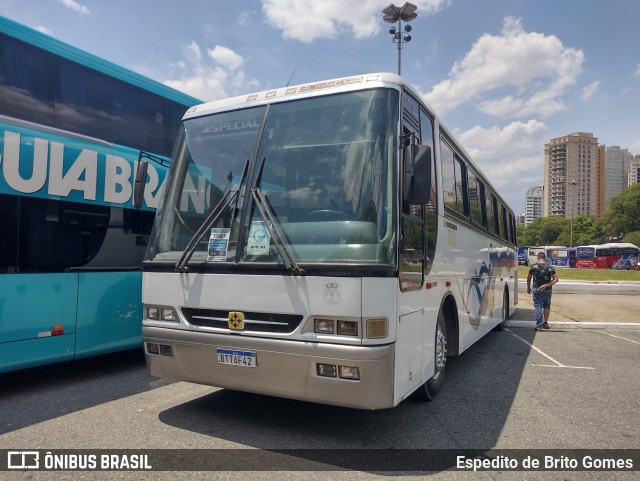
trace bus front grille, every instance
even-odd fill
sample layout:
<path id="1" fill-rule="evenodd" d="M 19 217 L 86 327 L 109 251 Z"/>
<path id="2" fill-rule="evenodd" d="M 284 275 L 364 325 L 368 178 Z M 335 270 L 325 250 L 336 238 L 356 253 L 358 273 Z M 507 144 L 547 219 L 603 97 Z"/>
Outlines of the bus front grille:
<path id="1" fill-rule="evenodd" d="M 284 333 L 291 333 L 296 329 L 303 319 L 303 315 L 257 312 L 244 312 L 244 332 L 261 332 Z M 192 308 L 182 308 L 181 310 L 186 319 L 189 324 L 206 327 L 225 329 L 229 329 L 229 325 L 228 320 L 230 311 Z"/>

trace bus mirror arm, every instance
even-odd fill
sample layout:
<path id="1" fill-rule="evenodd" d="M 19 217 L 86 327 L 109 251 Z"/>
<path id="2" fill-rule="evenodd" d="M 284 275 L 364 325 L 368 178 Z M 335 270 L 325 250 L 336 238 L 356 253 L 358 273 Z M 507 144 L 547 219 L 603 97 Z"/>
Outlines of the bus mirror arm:
<path id="1" fill-rule="evenodd" d="M 146 177 L 148 169 L 149 161 L 150 160 L 163 167 L 168 168 L 170 164 L 169 160 L 163 157 L 141 150 L 140 150 L 138 155 L 137 164 L 137 168 L 134 186 L 134 206 L 136 209 L 140 209 L 143 201 L 146 181 Z"/>
<path id="2" fill-rule="evenodd" d="M 405 201 L 410 204 L 424 205 L 429 203 L 431 191 L 431 147 L 427 145 L 407 145 L 404 150 L 403 189 Z"/>
<path id="3" fill-rule="evenodd" d="M 142 150 L 138 157 L 138 165 L 135 178 L 134 187 L 134 207 L 139 210 L 142 206 L 144 195 L 147 174 L 149 162 L 147 159 L 141 159 Z"/>

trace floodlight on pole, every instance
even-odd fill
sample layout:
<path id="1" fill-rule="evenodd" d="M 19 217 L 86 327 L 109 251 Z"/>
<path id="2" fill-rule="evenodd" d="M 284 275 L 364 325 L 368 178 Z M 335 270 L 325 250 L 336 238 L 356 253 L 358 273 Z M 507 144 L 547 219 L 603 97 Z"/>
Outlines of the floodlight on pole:
<path id="1" fill-rule="evenodd" d="M 570 247 L 573 247 L 573 224 L 574 214 L 575 192 L 576 182 L 577 181 L 573 180 L 568 184 L 572 186 L 571 204 L 570 223 Z"/>
<path id="2" fill-rule="evenodd" d="M 411 41 L 411 36 L 409 33 L 413 29 L 407 23 L 415 19 L 418 15 L 414 12 L 417 10 L 417 6 L 408 2 L 406 2 L 402 7 L 398 7 L 393 4 L 388 5 L 383 11 L 384 15 L 383 20 L 388 23 L 398 24 L 397 28 L 393 25 L 389 28 L 389 32 L 392 36 L 392 42 L 397 43 L 398 63 L 398 75 L 401 75 L 401 50 L 404 43 Z M 402 28 L 402 22 L 405 22 L 404 32 Z"/>

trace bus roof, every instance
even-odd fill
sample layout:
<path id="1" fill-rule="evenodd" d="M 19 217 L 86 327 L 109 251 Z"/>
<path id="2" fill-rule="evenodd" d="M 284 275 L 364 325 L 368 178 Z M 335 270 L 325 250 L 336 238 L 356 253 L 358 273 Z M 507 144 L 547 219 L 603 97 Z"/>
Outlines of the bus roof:
<path id="1" fill-rule="evenodd" d="M 182 120 L 207 115 L 234 108 L 247 108 L 274 102 L 299 98 L 309 94 L 333 91 L 333 93 L 359 90 L 393 84 L 407 90 L 415 97 L 425 103 L 429 112 L 434 118 L 439 128 L 452 139 L 456 138 L 440 120 L 434 110 L 404 78 L 394 73 L 378 72 L 326 80 L 309 83 L 282 87 L 208 102 L 191 107 L 186 113 Z M 491 187 L 496 196 L 509 211 L 514 212 L 494 187 L 461 144 L 456 140 L 456 145 L 466 160 L 487 185 Z"/>
<path id="2" fill-rule="evenodd" d="M 65 58 L 72 61 L 121 80 L 189 107 L 202 102 L 202 101 L 149 78 L 65 43 L 31 28 L 0 15 L 0 32 Z"/>

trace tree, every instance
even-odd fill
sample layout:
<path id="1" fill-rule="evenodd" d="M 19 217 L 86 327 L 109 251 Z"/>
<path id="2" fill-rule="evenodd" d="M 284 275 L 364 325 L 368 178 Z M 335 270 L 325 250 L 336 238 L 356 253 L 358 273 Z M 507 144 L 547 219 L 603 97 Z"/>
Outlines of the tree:
<path id="1" fill-rule="evenodd" d="M 621 239 L 628 233 L 640 231 L 640 184 L 635 184 L 624 189 L 610 199 L 609 206 L 605 213 L 604 218 L 607 230 L 609 234 L 612 238 Z"/>
<path id="2" fill-rule="evenodd" d="M 622 239 L 622 242 L 628 242 L 640 247 L 640 231 L 636 231 L 628 234 Z"/>
<path id="3" fill-rule="evenodd" d="M 569 220 L 563 217 L 555 216 L 551 217 L 543 217 L 536 219 L 532 222 L 524 229 L 520 240 L 520 244 L 529 246 L 540 245 L 554 245 L 563 231 L 569 231 Z"/>
<path id="4" fill-rule="evenodd" d="M 596 221 L 595 218 L 583 213 L 573 219 L 573 224 L 571 227 L 571 221 L 569 221 L 568 227 L 560 234 L 556 240 L 556 245 L 574 246 L 592 244 L 592 240 L 593 228 Z"/>

